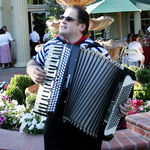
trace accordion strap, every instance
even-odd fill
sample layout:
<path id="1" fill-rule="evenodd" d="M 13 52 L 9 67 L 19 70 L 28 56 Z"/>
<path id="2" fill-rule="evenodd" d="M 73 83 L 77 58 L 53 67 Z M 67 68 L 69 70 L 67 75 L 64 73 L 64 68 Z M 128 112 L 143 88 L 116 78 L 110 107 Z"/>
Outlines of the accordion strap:
<path id="1" fill-rule="evenodd" d="M 67 44 L 67 40 L 66 42 L 63 38 L 58 37 L 56 38 L 64 44 Z"/>
<path id="2" fill-rule="evenodd" d="M 93 43 L 91 43 L 86 46 L 87 48 L 94 47 L 100 47 L 105 48 L 98 43 L 96 42 Z"/>

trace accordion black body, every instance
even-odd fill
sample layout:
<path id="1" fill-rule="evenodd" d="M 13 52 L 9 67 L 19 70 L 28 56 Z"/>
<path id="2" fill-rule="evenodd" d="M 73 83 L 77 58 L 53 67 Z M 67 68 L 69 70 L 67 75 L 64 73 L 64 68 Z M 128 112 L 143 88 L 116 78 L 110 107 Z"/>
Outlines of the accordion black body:
<path id="1" fill-rule="evenodd" d="M 81 49 L 77 46 L 65 44 L 66 45 L 51 45 L 44 69 L 46 72 L 46 78 L 44 82 L 40 86 L 38 92 L 37 97 L 34 108 L 34 112 L 42 115 L 55 117 L 60 119 L 71 124 L 83 132 L 93 137 L 97 138 L 100 132 L 104 125 L 106 126 L 104 130 L 104 136 L 109 136 L 114 134 L 120 119 L 119 115 L 119 109 L 118 105 L 124 103 L 127 99 L 133 89 L 134 79 L 134 73 L 130 70 L 126 68 L 115 62 L 111 61 L 101 54 L 90 49 L 85 47 Z"/>

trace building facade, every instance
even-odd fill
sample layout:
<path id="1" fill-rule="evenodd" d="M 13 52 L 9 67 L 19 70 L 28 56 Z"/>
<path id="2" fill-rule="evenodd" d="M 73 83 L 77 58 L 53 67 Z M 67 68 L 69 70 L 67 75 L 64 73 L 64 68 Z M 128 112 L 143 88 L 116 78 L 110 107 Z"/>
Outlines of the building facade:
<path id="1" fill-rule="evenodd" d="M 41 21 L 39 21 L 38 17 L 47 17 L 48 13 L 47 11 L 48 5 L 44 4 L 44 0 L 0 0 L 0 28 L 4 25 L 6 25 L 13 38 L 15 39 L 15 42 L 12 42 L 11 52 L 15 68 L 16 67 L 26 67 L 27 62 L 30 60 L 30 52 L 29 35 L 32 31 L 33 30 L 33 26 L 38 26 L 40 36 L 42 42 L 42 39 L 46 25 Z M 130 12 L 126 13 L 126 12 L 120 14 L 121 39 L 125 38 L 126 37 L 128 33 L 138 33 L 138 32 L 141 28 L 145 34 L 145 32 L 148 26 L 150 26 L 150 11 L 144 11 L 142 12 Z M 103 15 L 112 16 L 114 19 L 114 21 L 110 27 L 109 33 L 111 39 L 118 39 L 118 14 L 116 13 L 109 13 L 105 14 L 100 14 Z M 48 3 L 52 0 L 47 0 Z"/>
<path id="2" fill-rule="evenodd" d="M 46 11 L 48 7 L 45 3 L 44 5 L 44 0 L 0 0 L 0 28 L 5 25 L 7 26 L 7 30 L 11 33 L 12 36 L 15 40 L 16 41 L 12 42 L 11 51 L 14 67 L 26 67 L 27 63 L 30 59 L 30 50 L 29 35 L 33 30 L 34 25 L 38 26 L 39 30 L 38 32 L 39 32 L 41 40 L 44 34 L 45 27 L 46 27 L 45 23 L 40 22 L 37 18 L 40 17 L 45 17 L 47 16 L 47 12 Z"/>

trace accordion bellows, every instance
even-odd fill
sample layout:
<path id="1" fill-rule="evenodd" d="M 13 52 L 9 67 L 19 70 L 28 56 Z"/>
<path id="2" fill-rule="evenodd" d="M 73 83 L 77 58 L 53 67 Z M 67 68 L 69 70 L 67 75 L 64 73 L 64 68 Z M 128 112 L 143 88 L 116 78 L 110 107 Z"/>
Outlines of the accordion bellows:
<path id="1" fill-rule="evenodd" d="M 124 103 L 127 99 L 133 87 L 133 72 L 116 63 L 116 62 L 111 61 L 101 54 L 90 49 L 85 47 L 77 49 L 77 48 L 66 44 L 64 45 L 51 45 L 50 48 L 45 67 L 46 74 L 46 78 L 43 84 L 39 88 L 37 98 L 35 103 L 34 112 L 39 113 L 39 114 L 62 119 L 62 121 L 67 122 L 71 124 L 88 135 L 92 136 L 97 138 L 102 127 L 106 122 L 106 126 L 105 133 L 107 135 L 114 134 L 115 131 L 120 119 L 119 115 L 119 110 L 118 105 Z M 111 124 L 108 122 L 113 122 L 112 117 L 114 120 L 115 124 Z"/>

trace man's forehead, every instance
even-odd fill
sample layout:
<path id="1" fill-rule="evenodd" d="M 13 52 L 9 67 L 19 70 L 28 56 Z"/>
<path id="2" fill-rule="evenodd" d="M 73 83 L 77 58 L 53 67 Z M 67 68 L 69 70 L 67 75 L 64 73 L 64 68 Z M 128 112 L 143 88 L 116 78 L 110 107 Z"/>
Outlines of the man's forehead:
<path id="1" fill-rule="evenodd" d="M 64 14 L 66 16 L 77 17 L 77 13 L 76 9 L 68 7 L 65 11 Z"/>

